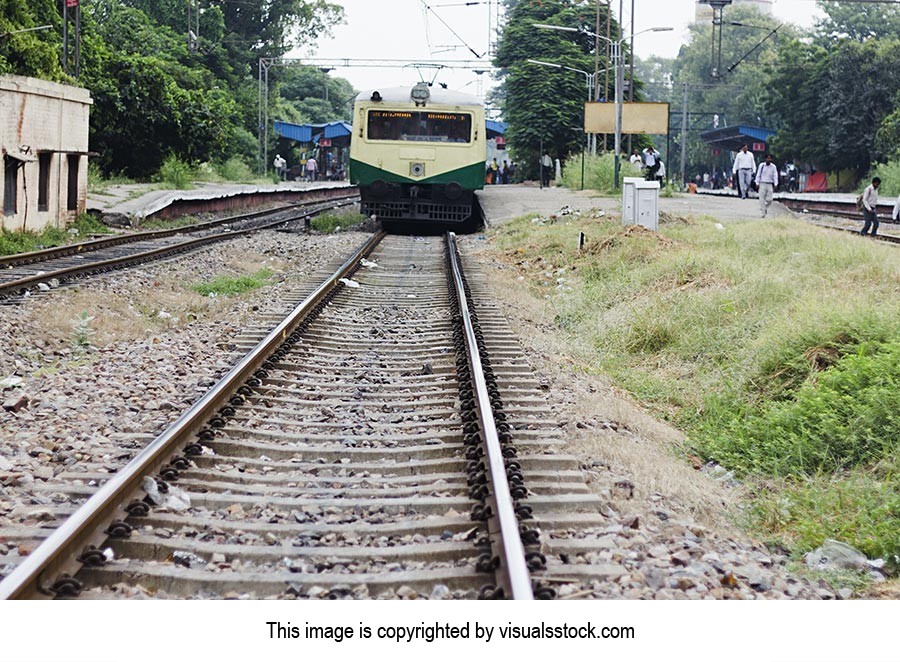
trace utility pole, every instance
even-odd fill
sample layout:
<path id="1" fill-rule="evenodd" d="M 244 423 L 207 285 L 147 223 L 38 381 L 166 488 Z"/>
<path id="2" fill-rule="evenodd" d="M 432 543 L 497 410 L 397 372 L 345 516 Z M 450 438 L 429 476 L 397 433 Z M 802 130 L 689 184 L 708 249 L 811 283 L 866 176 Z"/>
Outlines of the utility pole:
<path id="1" fill-rule="evenodd" d="M 680 166 L 682 186 L 683 191 L 686 187 L 686 161 L 687 139 L 687 121 L 688 99 L 689 84 L 685 81 L 683 92 L 682 124 L 681 137 L 681 162 Z"/>
<path id="2" fill-rule="evenodd" d="M 193 53 L 199 49 L 199 36 L 200 32 L 199 23 L 200 13 L 199 4 L 199 0 L 187 0 L 187 28 L 188 50 Z"/>
<path id="3" fill-rule="evenodd" d="M 629 97 L 629 102 L 633 102 L 634 98 L 634 60 L 635 56 L 634 52 L 635 0 L 631 0 L 631 7 L 630 22 L 631 26 L 630 35 L 630 52 L 629 56 L 630 60 Z M 633 138 L 632 134 L 629 134 L 628 139 L 628 154 L 630 155 L 633 149 L 632 142 Z"/>
<path id="4" fill-rule="evenodd" d="M 80 0 L 63 0 L 63 54 L 62 61 L 64 72 L 77 78 L 80 74 Z M 70 22 L 74 24 L 74 44 L 70 39 Z"/>

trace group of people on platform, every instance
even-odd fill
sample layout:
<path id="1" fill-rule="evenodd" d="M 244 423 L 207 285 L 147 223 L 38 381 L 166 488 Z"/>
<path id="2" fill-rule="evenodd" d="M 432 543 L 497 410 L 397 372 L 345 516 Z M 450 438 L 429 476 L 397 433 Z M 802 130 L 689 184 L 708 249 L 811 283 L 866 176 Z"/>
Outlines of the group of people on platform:
<path id="1" fill-rule="evenodd" d="M 765 219 L 780 181 L 780 176 L 787 176 L 791 178 L 787 190 L 794 190 L 794 179 L 798 179 L 796 166 L 790 162 L 786 167 L 785 173 L 780 173 L 771 154 L 766 153 L 763 162 L 757 165 L 753 153 L 749 151 L 748 145 L 744 144 L 734 159 L 732 170 L 733 180 L 741 199 L 749 199 L 751 189 L 757 189 L 761 216 Z M 864 235 L 876 236 L 879 225 L 877 212 L 878 192 L 882 180 L 875 176 L 857 199 L 857 205 L 863 216 L 864 224 L 859 234 Z M 900 196 L 893 207 L 892 219 L 896 221 L 900 216 Z"/>
<path id="2" fill-rule="evenodd" d="M 648 181 L 656 180 L 661 184 L 665 181 L 666 175 L 665 164 L 660 154 L 652 145 L 641 152 L 635 147 L 629 160 L 631 164 L 641 169 Z"/>
<path id="3" fill-rule="evenodd" d="M 320 166 L 317 160 L 313 155 L 302 158 L 299 165 L 292 168 L 287 168 L 287 161 L 277 153 L 273 163 L 278 179 L 284 181 L 290 179 L 314 182 L 322 178 L 330 180 L 342 180 L 346 178 L 344 165 L 341 161 L 336 162 L 329 152 L 326 157 L 327 164 L 324 173 L 320 171 Z"/>
<path id="4" fill-rule="evenodd" d="M 502 166 L 498 163 L 497 157 L 487 163 L 485 174 L 485 183 L 489 185 L 508 184 L 513 181 L 516 170 L 516 163 L 504 160 Z"/>

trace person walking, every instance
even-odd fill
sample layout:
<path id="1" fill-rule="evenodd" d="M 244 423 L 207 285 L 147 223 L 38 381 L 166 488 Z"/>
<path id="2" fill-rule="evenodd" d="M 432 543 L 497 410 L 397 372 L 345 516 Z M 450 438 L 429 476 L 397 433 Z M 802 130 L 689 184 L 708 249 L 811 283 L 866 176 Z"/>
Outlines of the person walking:
<path id="1" fill-rule="evenodd" d="M 276 154 L 273 164 L 277 175 L 279 180 L 283 180 L 285 176 L 287 161 L 281 157 L 280 154 Z"/>
<path id="2" fill-rule="evenodd" d="M 644 150 L 644 163 L 647 169 L 646 178 L 649 182 L 655 180 L 657 171 L 659 170 L 660 164 L 660 154 L 652 145 Z"/>
<path id="3" fill-rule="evenodd" d="M 541 159 L 541 179 L 543 187 L 549 187 L 551 176 L 551 171 L 553 167 L 553 162 L 548 152 L 545 152 Z"/>
<path id="4" fill-rule="evenodd" d="M 501 170 L 500 174 L 501 180 L 501 184 L 505 185 L 509 183 L 509 164 L 507 160 L 504 160 Z"/>
<path id="5" fill-rule="evenodd" d="M 739 190 L 741 199 L 747 199 L 749 196 L 751 181 L 754 170 L 756 170 L 756 165 L 754 157 L 752 153 L 748 151 L 748 145 L 744 144 L 736 156 L 733 165 L 733 175 L 735 175 L 739 183 Z"/>
<path id="6" fill-rule="evenodd" d="M 871 225 L 871 236 L 876 236 L 879 225 L 877 214 L 878 194 L 878 189 L 882 180 L 876 176 L 862 194 L 862 199 L 863 213 L 865 222 L 860 234 L 865 236 L 868 232 Z"/>
<path id="7" fill-rule="evenodd" d="M 318 165 L 316 159 L 311 155 L 306 162 L 306 171 L 310 182 L 315 182 L 317 177 L 318 169 Z"/>
<path id="8" fill-rule="evenodd" d="M 771 154 L 765 154 L 765 162 L 760 164 L 756 174 L 756 181 L 758 186 L 758 190 L 760 209 L 762 218 L 766 218 L 768 209 L 773 200 L 774 192 L 778 185 L 779 179 L 778 167 L 773 163 Z"/>
<path id="9" fill-rule="evenodd" d="M 631 156 L 630 157 L 630 163 L 640 169 L 644 168 L 643 167 L 643 159 L 638 149 L 639 148 L 634 148 Z"/>

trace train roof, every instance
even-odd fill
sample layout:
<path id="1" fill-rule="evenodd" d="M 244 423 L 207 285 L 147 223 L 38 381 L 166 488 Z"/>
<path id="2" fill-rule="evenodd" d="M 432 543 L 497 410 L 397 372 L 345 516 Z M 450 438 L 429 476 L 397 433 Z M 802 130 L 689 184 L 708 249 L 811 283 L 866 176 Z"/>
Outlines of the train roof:
<path id="1" fill-rule="evenodd" d="M 483 100 L 477 96 L 438 87 L 429 87 L 430 97 L 428 103 L 446 105 L 484 106 Z M 412 101 L 411 96 L 412 86 L 408 87 L 374 88 L 360 92 L 356 98 L 357 102 L 370 101 L 373 94 L 377 91 L 385 103 L 399 103 L 406 104 Z"/>

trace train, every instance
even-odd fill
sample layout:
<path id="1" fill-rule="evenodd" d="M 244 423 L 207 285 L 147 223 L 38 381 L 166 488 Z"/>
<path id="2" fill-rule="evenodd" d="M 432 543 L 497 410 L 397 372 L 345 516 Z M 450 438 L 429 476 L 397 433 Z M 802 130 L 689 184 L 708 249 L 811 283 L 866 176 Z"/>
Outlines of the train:
<path id="1" fill-rule="evenodd" d="M 349 164 L 350 181 L 359 187 L 362 213 L 379 219 L 386 229 L 401 227 L 434 227 L 465 230 L 477 222 L 475 192 L 484 187 L 487 137 L 483 102 L 475 96 L 419 83 L 412 87 L 371 90 L 360 93 L 355 100 Z"/>

